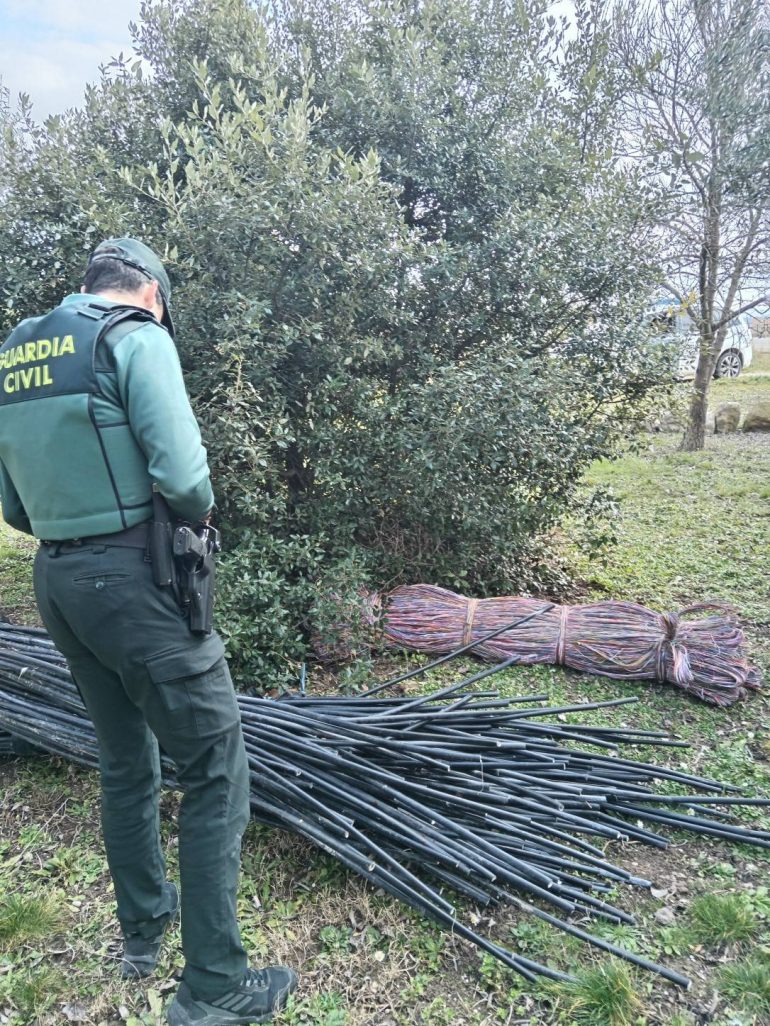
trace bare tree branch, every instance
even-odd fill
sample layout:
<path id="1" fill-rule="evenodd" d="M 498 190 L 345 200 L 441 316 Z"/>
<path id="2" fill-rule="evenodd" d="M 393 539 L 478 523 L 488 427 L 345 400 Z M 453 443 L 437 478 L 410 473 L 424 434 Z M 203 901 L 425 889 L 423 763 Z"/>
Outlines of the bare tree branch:
<path id="1" fill-rule="evenodd" d="M 724 317 L 715 327 L 716 330 L 720 330 L 736 318 L 745 313 L 765 303 L 770 303 L 770 291 L 765 295 L 761 296 L 754 300 L 745 304 Z"/>

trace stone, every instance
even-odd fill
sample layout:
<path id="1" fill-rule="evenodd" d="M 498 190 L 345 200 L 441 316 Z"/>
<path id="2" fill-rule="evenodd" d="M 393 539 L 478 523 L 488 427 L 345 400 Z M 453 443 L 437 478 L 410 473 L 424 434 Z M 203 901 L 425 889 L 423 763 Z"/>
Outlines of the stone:
<path id="1" fill-rule="evenodd" d="M 756 404 L 749 409 L 744 420 L 743 429 L 744 432 L 770 432 L 770 401 L 765 401 Z"/>
<path id="2" fill-rule="evenodd" d="M 62 1007 L 62 1012 L 68 1022 L 77 1023 L 86 1022 L 88 1018 L 88 1011 L 83 1005 L 77 1002 L 65 1003 Z"/>
<path id="3" fill-rule="evenodd" d="M 661 925 L 670 926 L 676 922 L 676 917 L 672 909 L 667 906 L 665 906 L 657 910 L 654 917 L 656 922 Z"/>
<path id="4" fill-rule="evenodd" d="M 684 425 L 684 421 L 681 415 L 675 411 L 667 408 L 661 408 L 653 412 L 647 420 L 645 426 L 647 431 L 657 433 L 668 433 L 680 431 Z"/>
<path id="5" fill-rule="evenodd" d="M 740 422 L 741 414 L 741 409 L 740 404 L 733 402 L 721 404 L 717 409 L 715 415 L 715 433 L 719 434 L 724 433 L 729 433 L 737 431 Z"/>

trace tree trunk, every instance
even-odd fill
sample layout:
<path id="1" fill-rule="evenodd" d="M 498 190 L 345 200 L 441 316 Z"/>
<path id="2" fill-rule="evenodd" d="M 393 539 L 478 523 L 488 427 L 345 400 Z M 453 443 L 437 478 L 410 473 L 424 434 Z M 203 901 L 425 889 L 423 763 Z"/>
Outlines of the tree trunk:
<path id="1" fill-rule="evenodd" d="M 699 451 L 705 449 L 705 427 L 707 411 L 708 393 L 718 358 L 725 329 L 714 334 L 714 303 L 716 297 L 720 247 L 720 224 L 721 194 L 712 180 L 709 189 L 705 223 L 705 236 L 699 260 L 700 320 L 700 354 L 690 402 L 688 421 L 680 446 L 681 451 Z"/>
<path id="2" fill-rule="evenodd" d="M 690 401 L 687 425 L 680 446 L 680 451 L 698 451 L 705 448 L 705 426 L 707 410 L 707 396 L 708 384 L 700 384 L 697 375 Z"/>
<path id="3" fill-rule="evenodd" d="M 680 451 L 699 451 L 705 448 L 705 430 L 709 391 L 719 350 L 717 344 L 721 349 L 722 331 L 716 340 L 712 337 L 701 341 L 701 350 L 690 400 L 687 423 L 680 447 Z"/>

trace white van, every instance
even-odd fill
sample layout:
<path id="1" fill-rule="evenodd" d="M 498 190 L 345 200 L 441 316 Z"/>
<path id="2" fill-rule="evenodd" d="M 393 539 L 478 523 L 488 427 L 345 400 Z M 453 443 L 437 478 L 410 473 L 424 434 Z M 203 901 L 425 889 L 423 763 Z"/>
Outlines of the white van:
<path id="1" fill-rule="evenodd" d="M 697 368 L 699 355 L 699 339 L 697 326 L 686 311 L 666 300 L 661 300 L 655 304 L 650 316 L 650 323 L 666 341 L 675 342 L 677 351 L 677 377 L 684 379 L 694 377 Z M 747 317 L 742 315 L 735 318 L 728 326 L 723 345 L 715 369 L 715 377 L 736 377 L 751 364 L 753 355 L 752 338 Z"/>

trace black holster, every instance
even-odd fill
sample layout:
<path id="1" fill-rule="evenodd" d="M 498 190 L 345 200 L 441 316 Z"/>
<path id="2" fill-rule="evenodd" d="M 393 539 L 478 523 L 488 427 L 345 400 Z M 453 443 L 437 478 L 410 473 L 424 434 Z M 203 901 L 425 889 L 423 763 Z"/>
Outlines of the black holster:
<path id="1" fill-rule="evenodd" d="M 213 611 L 215 588 L 215 554 L 220 549 L 219 532 L 204 524 L 194 529 L 187 525 L 180 525 L 175 529 L 173 539 L 173 550 L 177 571 L 177 578 L 183 602 L 187 609 L 191 632 L 207 635 L 212 632 Z"/>
<path id="2" fill-rule="evenodd" d="M 200 525 L 196 528 L 175 520 L 166 501 L 154 484 L 153 489 L 153 517 L 150 533 L 150 556 L 154 583 L 159 587 L 170 587 L 179 606 L 186 614 L 191 633 L 208 635 L 212 632 L 215 585 L 215 554 L 220 548 L 218 531 L 206 525 Z"/>
<path id="3" fill-rule="evenodd" d="M 173 526 L 171 512 L 165 499 L 157 489 L 157 485 L 153 485 L 152 498 L 153 516 L 150 528 L 149 548 L 153 579 L 156 586 L 161 587 L 175 587 L 176 583 L 173 556 Z"/>

